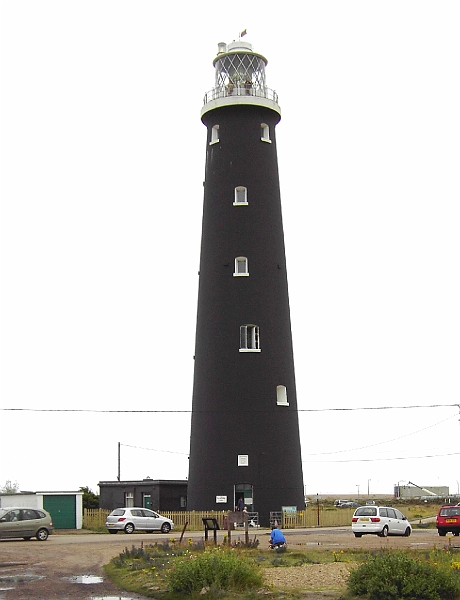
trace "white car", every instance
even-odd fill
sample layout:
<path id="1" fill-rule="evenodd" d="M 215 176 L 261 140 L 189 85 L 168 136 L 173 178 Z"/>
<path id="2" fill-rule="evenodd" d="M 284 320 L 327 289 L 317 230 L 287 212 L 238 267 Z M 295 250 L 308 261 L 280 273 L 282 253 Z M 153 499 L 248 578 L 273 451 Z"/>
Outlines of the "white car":
<path id="1" fill-rule="evenodd" d="M 111 534 L 115 534 L 119 531 L 123 531 L 127 534 L 132 534 L 135 530 L 139 530 L 151 533 L 156 530 L 166 534 L 175 527 L 173 521 L 151 510 L 139 507 L 130 507 L 128 508 L 119 508 L 112 511 L 108 516 L 106 522 L 106 527 Z"/>
<path id="2" fill-rule="evenodd" d="M 391 535 L 401 535 L 406 537 L 411 536 L 412 528 L 406 517 L 396 508 L 366 505 L 356 509 L 352 518 L 352 530 L 356 538 L 366 534 L 375 534 L 384 537 Z"/>

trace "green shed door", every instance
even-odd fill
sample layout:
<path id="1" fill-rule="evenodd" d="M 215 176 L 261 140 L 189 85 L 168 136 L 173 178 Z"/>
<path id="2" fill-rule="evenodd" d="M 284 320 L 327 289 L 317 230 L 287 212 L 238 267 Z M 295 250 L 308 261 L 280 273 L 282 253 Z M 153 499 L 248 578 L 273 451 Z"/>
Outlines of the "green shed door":
<path id="1" fill-rule="evenodd" d="M 59 529 L 76 529 L 76 497 L 73 495 L 54 495 L 46 496 L 43 497 L 43 506 L 51 515 L 54 528 Z"/>

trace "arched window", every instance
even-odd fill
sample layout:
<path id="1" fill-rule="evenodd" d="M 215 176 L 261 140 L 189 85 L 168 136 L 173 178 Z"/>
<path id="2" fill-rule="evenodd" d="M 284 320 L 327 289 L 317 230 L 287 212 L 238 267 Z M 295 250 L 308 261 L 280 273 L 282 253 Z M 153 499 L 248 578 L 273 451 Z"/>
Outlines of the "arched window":
<path id="1" fill-rule="evenodd" d="M 247 276 L 249 275 L 248 268 L 248 261 L 246 257 L 239 257 L 235 258 L 235 270 L 233 275 L 236 276 Z"/>
<path id="2" fill-rule="evenodd" d="M 246 205 L 248 204 L 247 199 L 247 188 L 243 186 L 237 186 L 236 188 L 235 186 L 234 199 L 234 205 Z"/>
<path id="3" fill-rule="evenodd" d="M 287 392 L 286 387 L 282 385 L 278 385 L 276 389 L 277 399 L 277 405 L 285 406 L 289 406 L 289 404 L 287 398 Z"/>
<path id="4" fill-rule="evenodd" d="M 261 139 L 262 141 L 271 143 L 270 136 L 270 132 L 269 127 L 267 124 L 263 123 L 261 125 Z"/>
<path id="5" fill-rule="evenodd" d="M 219 125 L 215 125 L 212 127 L 211 134 L 211 139 L 210 144 L 213 144 L 219 142 Z"/>
<path id="6" fill-rule="evenodd" d="M 259 326 L 253 325 L 244 325 L 240 327 L 240 352 L 260 352 Z"/>

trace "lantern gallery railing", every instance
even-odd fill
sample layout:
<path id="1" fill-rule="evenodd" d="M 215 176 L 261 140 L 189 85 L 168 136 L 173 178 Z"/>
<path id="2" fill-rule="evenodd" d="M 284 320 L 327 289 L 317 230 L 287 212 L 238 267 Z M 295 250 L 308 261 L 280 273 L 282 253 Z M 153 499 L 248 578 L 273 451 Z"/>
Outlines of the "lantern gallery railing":
<path id="1" fill-rule="evenodd" d="M 249 96 L 265 98 L 278 104 L 278 95 L 275 91 L 265 87 L 263 88 L 253 87 L 249 84 L 234 84 L 230 83 L 223 87 L 215 87 L 204 95 L 204 105 L 214 100 L 221 98 L 235 96 Z"/>

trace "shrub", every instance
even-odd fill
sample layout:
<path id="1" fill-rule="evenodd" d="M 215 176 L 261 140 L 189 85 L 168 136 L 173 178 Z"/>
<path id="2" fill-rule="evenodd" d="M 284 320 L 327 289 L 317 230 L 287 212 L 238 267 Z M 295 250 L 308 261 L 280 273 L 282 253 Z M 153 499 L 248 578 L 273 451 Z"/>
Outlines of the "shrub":
<path id="1" fill-rule="evenodd" d="M 370 600 L 454 600 L 460 595 L 460 580 L 453 570 L 440 565 L 436 565 L 421 561 L 399 552 L 391 552 L 387 551 L 370 557 L 359 567 L 350 573 L 348 584 L 348 588 L 351 594 L 361 596 L 368 595 Z"/>
<path id="2" fill-rule="evenodd" d="M 243 590 L 262 586 L 263 582 L 262 575 L 254 562 L 248 560 L 247 556 L 243 558 L 235 551 L 217 548 L 206 550 L 202 553 L 179 558 L 173 567 L 167 572 L 166 577 L 170 590 L 174 592 L 184 592 L 188 594 L 207 588 L 216 590 Z"/>

